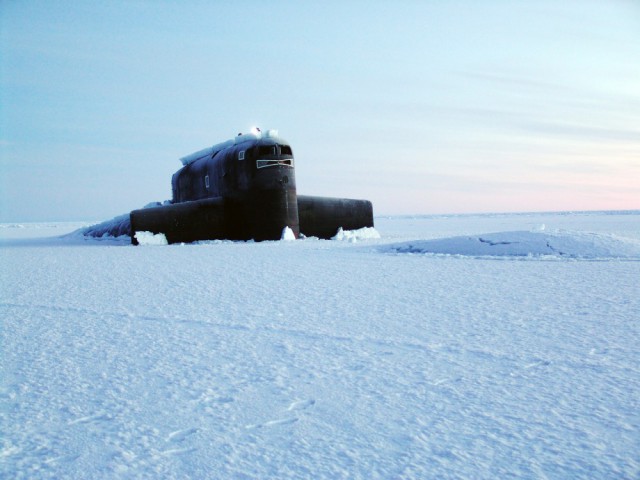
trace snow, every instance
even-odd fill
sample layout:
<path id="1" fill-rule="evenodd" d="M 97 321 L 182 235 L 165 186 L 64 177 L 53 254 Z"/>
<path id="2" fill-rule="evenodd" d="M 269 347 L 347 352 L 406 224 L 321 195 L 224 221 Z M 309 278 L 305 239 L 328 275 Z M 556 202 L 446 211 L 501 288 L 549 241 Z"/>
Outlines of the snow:
<path id="1" fill-rule="evenodd" d="M 292 241 L 296 240 L 295 234 L 291 228 L 289 227 L 284 227 L 282 232 L 281 239 L 281 240 L 286 241 Z"/>
<path id="2" fill-rule="evenodd" d="M 153 245 L 157 246 L 162 245 L 169 245 L 165 235 L 161 233 L 155 234 L 151 232 L 143 231 L 139 231 L 135 233 L 135 237 L 139 244 L 139 245 L 144 246 Z"/>
<path id="3" fill-rule="evenodd" d="M 192 153 L 186 156 L 180 158 L 181 163 L 186 166 L 202 158 L 209 157 L 217 152 L 233 146 L 235 144 L 233 140 L 227 140 L 227 141 L 208 147 Z"/>
<path id="4" fill-rule="evenodd" d="M 131 247 L 128 238 L 92 238 L 67 234 L 87 224 L 0 224 L 0 312 L 2 316 L 0 382 L 0 476 L 4 478 L 544 478 L 638 478 L 640 474 L 640 350 L 640 256 L 640 211 L 628 212 L 438 216 L 375 218 L 379 238 L 357 238 L 357 242 L 309 239 L 286 242 L 207 242 L 151 248 Z M 544 250 L 547 241 L 557 250 Z"/>
<path id="5" fill-rule="evenodd" d="M 364 228 L 348 231 L 350 230 L 344 231 L 341 227 L 338 231 L 334 237 L 332 237 L 332 240 L 345 241 L 355 243 L 359 240 L 370 239 L 377 239 L 381 238 L 380 235 L 376 229 L 371 227 L 362 227 Z"/>
<path id="6" fill-rule="evenodd" d="M 258 129 L 254 129 L 256 130 L 249 133 L 239 134 L 235 137 L 231 139 L 203 149 L 180 158 L 181 163 L 186 166 L 202 158 L 211 156 L 215 153 L 245 142 L 256 140 L 263 138 L 268 138 L 278 142 L 287 144 L 286 140 L 283 139 L 278 136 L 278 130 L 270 129 L 263 133 L 263 132 Z"/>
<path id="7" fill-rule="evenodd" d="M 475 257 L 484 256 L 514 257 L 531 256 L 541 256 L 597 259 L 620 258 L 635 259 L 640 260 L 640 242 L 632 239 L 621 239 L 614 236 L 589 233 L 566 233 L 544 234 L 535 232 L 518 231 L 510 232 L 489 233 L 477 236 L 468 236 L 431 240 L 423 240 L 387 245 L 382 250 L 400 253 L 428 253 L 471 256 Z"/>
<path id="8" fill-rule="evenodd" d="M 130 237 L 130 231 L 131 227 L 129 214 L 123 214 L 112 219 L 92 225 L 84 227 L 75 232 L 72 232 L 71 235 L 81 235 L 102 238 L 126 236 Z"/>

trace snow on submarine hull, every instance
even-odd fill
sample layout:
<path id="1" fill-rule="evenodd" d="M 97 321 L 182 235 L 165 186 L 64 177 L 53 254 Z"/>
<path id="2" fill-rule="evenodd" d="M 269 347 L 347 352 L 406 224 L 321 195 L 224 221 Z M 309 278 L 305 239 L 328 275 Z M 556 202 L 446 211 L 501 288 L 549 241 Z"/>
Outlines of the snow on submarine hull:
<path id="1" fill-rule="evenodd" d="M 374 226 L 371 201 L 297 195 L 293 152 L 289 144 L 272 130 L 262 133 L 256 128 L 253 133 L 239 135 L 233 139 L 196 152 L 181 159 L 183 167 L 172 176 L 172 203 L 131 211 L 130 216 L 130 232 L 132 244 L 137 244 L 136 232 L 163 233 L 169 243 L 189 242 L 216 239 L 247 240 L 280 240 L 284 228 L 290 228 L 297 239 L 302 234 L 308 237 L 331 238 L 339 229 L 350 230 Z"/>

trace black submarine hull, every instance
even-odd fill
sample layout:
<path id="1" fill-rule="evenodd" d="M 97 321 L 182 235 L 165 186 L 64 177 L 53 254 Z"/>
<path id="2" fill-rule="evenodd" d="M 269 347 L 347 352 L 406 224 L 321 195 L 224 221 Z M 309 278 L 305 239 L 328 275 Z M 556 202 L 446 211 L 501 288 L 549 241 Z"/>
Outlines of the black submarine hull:
<path id="1" fill-rule="evenodd" d="M 131 233 L 131 240 L 134 245 L 138 244 L 136 232 L 150 232 L 156 234 L 161 233 L 165 235 L 168 243 L 192 242 L 203 239 L 228 238 L 228 228 L 225 219 L 225 201 L 220 198 L 214 198 L 134 210 L 130 213 Z"/>
<path id="2" fill-rule="evenodd" d="M 300 230 L 306 237 L 316 237 L 326 239 L 335 236 L 339 229 L 348 230 L 355 230 L 361 228 L 374 226 L 372 202 L 365 200 L 309 196 L 301 196 L 297 196 Z"/>
<path id="3" fill-rule="evenodd" d="M 216 239 L 245 240 L 278 240 L 282 238 L 284 229 L 289 228 L 297 239 L 302 235 L 309 237 L 332 238 L 340 228 L 351 230 L 373 226 L 373 210 L 371 202 L 364 200 L 307 196 L 298 196 L 295 177 L 295 162 L 291 146 L 273 130 L 263 132 L 257 129 L 250 134 L 240 134 L 232 139 L 195 152 L 180 159 L 183 167 L 172 175 L 172 203 L 131 211 L 129 218 L 131 242 L 137 244 L 136 232 L 163 233 L 169 243 L 177 243 Z M 118 232 L 126 231 L 126 225 L 119 225 Z"/>
<path id="4" fill-rule="evenodd" d="M 220 198 L 205 199 L 135 210 L 130 213 L 131 233 L 132 244 L 137 244 L 136 232 L 164 233 L 168 243 L 186 243 L 202 240 L 222 239 L 239 240 L 281 240 L 284 227 L 290 227 L 297 238 L 300 233 L 308 237 L 316 237 L 326 239 L 333 237 L 340 228 L 348 230 L 374 226 L 372 202 L 361 200 L 307 196 L 296 196 L 295 191 L 289 190 L 279 190 L 255 193 L 243 202 Z"/>

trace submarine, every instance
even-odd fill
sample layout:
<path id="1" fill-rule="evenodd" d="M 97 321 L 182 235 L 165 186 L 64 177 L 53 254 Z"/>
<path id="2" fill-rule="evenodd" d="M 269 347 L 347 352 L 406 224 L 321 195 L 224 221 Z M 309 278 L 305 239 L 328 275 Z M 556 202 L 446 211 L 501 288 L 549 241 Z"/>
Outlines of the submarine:
<path id="1" fill-rule="evenodd" d="M 339 229 L 350 230 L 374 226 L 372 202 L 366 200 L 298 195 L 296 188 L 294 155 L 290 144 L 278 135 L 277 129 L 262 131 L 255 127 L 250 133 L 240 134 L 230 140 L 214 145 L 181 158 L 182 167 L 172 176 L 172 200 L 164 204 L 131 211 L 129 216 L 131 243 L 137 244 L 136 233 L 142 231 L 165 235 L 168 243 L 187 243 L 202 240 L 222 239 L 237 240 L 280 240 L 288 227 L 296 238 L 303 236 L 327 239 L 335 236 Z"/>

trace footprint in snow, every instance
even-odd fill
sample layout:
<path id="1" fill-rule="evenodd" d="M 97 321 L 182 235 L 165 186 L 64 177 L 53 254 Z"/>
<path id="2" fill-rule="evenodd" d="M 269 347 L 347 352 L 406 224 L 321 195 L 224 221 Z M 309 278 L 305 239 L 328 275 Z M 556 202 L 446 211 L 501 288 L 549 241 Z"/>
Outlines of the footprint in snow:
<path id="1" fill-rule="evenodd" d="M 188 437 L 199 431 L 195 428 L 191 428 L 189 429 L 184 429 L 175 431 L 169 434 L 166 439 L 167 442 L 182 442 Z"/>
<path id="2" fill-rule="evenodd" d="M 302 400 L 293 402 L 288 408 L 287 410 L 290 411 L 307 409 L 315 404 L 315 400 L 311 399 L 307 399 L 309 400 Z"/>
<path id="3" fill-rule="evenodd" d="M 258 424 L 248 425 L 244 428 L 249 429 L 249 430 L 276 426 L 293 424 L 300 419 L 297 417 L 289 417 L 281 419 L 277 419 Z M 316 400 L 310 399 L 305 400 L 301 400 L 292 402 L 289 406 L 286 411 L 288 412 L 292 412 L 304 410 L 314 405 Z"/>
<path id="4" fill-rule="evenodd" d="M 159 456 L 167 456 L 180 455 L 193 452 L 197 450 L 194 448 L 183 448 L 181 449 L 169 449 L 158 453 Z"/>
<path id="5" fill-rule="evenodd" d="M 258 429 L 267 427 L 271 427 L 275 426 L 292 424 L 300 420 L 296 417 L 291 417 L 293 418 L 280 419 L 268 421 L 264 423 L 252 425 L 247 425 L 245 428 L 249 430 Z"/>
<path id="6" fill-rule="evenodd" d="M 524 369 L 529 369 L 537 367 L 548 366 L 552 363 L 549 361 L 544 360 L 540 360 L 526 365 L 525 364 Z"/>
<path id="7" fill-rule="evenodd" d="M 92 415 L 83 417 L 68 422 L 68 425 L 82 424 L 99 421 L 105 420 L 109 420 L 112 418 L 106 413 L 100 413 Z"/>

